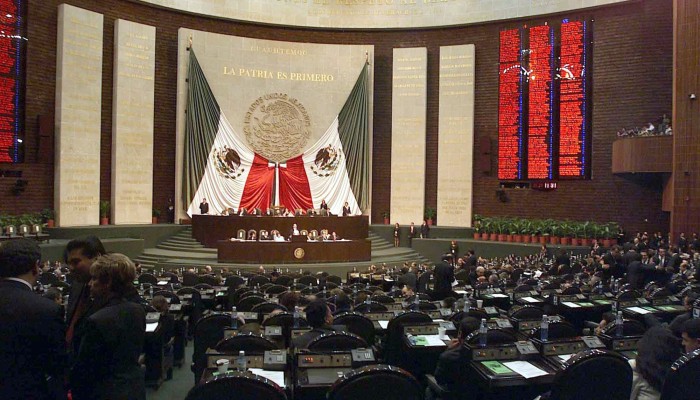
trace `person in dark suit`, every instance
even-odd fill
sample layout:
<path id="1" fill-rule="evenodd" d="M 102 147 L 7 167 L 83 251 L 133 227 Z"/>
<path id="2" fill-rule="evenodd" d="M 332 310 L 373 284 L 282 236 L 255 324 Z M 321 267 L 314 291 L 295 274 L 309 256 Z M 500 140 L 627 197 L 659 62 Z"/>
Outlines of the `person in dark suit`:
<path id="1" fill-rule="evenodd" d="M 415 291 L 417 286 L 417 276 L 413 270 L 414 269 L 407 267 L 409 266 L 405 266 L 401 269 L 402 275 L 398 276 L 397 282 L 400 289 L 406 286 L 410 288 Z"/>
<path id="2" fill-rule="evenodd" d="M 342 216 L 348 216 L 352 214 L 348 201 L 347 203 L 346 201 L 342 209 Z"/>
<path id="3" fill-rule="evenodd" d="M 467 255 L 465 262 L 465 267 L 466 269 L 471 271 L 474 267 L 476 267 L 478 260 L 473 249 L 469 249 L 471 250 L 468 250 Z"/>
<path id="4" fill-rule="evenodd" d="M 420 232 L 421 238 L 425 238 L 424 239 L 429 237 L 429 233 L 430 229 L 429 225 L 427 224 L 427 220 L 424 220 L 422 224 L 421 223 Z"/>
<path id="5" fill-rule="evenodd" d="M 199 206 L 200 212 L 200 214 L 208 214 L 209 210 L 209 205 L 207 202 L 206 198 L 203 198 L 202 201 Z"/>
<path id="6" fill-rule="evenodd" d="M 454 267 L 443 261 L 438 263 L 437 263 L 433 271 L 435 280 L 434 283 L 433 295 L 431 296 L 433 300 L 440 300 L 451 295 L 452 291 L 452 284 L 455 280 L 454 275 Z"/>
<path id="7" fill-rule="evenodd" d="M 311 326 L 312 330 L 292 339 L 292 347 L 298 349 L 305 349 L 312 340 L 321 335 L 335 331 L 331 326 L 333 321 L 333 317 L 330 309 L 327 305 L 325 299 L 315 299 L 306 306 L 305 310 L 307 322 Z"/>
<path id="8" fill-rule="evenodd" d="M 447 349 L 439 357 L 434 374 L 436 381 L 450 391 L 454 391 L 458 390 L 459 383 L 465 381 L 467 370 L 466 353 L 463 345 L 467 336 L 478 329 L 480 324 L 479 320 L 473 317 L 467 316 L 462 319 L 459 323 L 457 337 L 450 342 Z"/>
<path id="9" fill-rule="evenodd" d="M 69 354 L 74 353 L 77 349 L 73 342 L 76 327 L 83 318 L 90 313 L 93 303 L 88 285 L 90 278 L 90 268 L 94 260 L 101 255 L 106 254 L 106 250 L 100 240 L 94 236 L 74 239 L 67 244 L 64 254 L 65 261 L 69 266 L 73 280 L 67 307 L 66 319 L 67 327 L 65 339 L 69 350 Z"/>
<path id="10" fill-rule="evenodd" d="M 400 226 L 398 222 L 396 223 L 395 224 L 393 233 L 394 243 L 394 247 L 399 247 L 400 243 Z"/>
<path id="11" fill-rule="evenodd" d="M 73 400 L 145 400 L 144 376 L 139 366 L 138 360 L 144 346 L 146 322 L 144 308 L 138 304 L 127 301 L 124 297 L 130 290 L 136 277 L 134 264 L 129 258 L 121 254 L 111 254 L 98 257 L 91 266 L 90 294 L 99 305 L 95 311 L 84 320 L 78 328 L 80 340 L 74 366 L 70 372 L 69 378 Z"/>
<path id="12" fill-rule="evenodd" d="M 408 243 L 410 248 L 412 245 L 412 239 L 416 237 L 418 232 L 417 233 L 417 228 L 415 227 L 414 222 L 411 222 L 409 227 L 408 236 Z"/>
<path id="13" fill-rule="evenodd" d="M 7 400 L 42 399 L 65 399 L 63 388 L 63 377 L 66 359 L 65 354 L 65 326 L 59 306 L 54 302 L 33 293 L 32 289 L 40 273 L 40 264 L 41 254 L 37 242 L 27 239 L 17 239 L 0 244 L 0 399 Z"/>

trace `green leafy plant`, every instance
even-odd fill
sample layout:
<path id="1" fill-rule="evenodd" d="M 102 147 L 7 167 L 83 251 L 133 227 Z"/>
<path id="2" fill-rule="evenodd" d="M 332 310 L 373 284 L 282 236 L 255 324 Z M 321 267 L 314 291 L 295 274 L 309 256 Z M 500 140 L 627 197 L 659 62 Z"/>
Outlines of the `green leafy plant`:
<path id="1" fill-rule="evenodd" d="M 99 206 L 100 217 L 103 218 L 107 218 L 109 215 L 111 206 L 109 201 L 100 201 Z"/>
<path id="2" fill-rule="evenodd" d="M 431 207 L 427 207 L 425 210 L 424 214 L 424 218 L 427 219 L 434 219 L 436 215 L 436 209 Z"/>
<path id="3" fill-rule="evenodd" d="M 161 211 L 157 208 L 153 208 L 152 211 L 152 217 L 156 217 L 156 218 L 161 216 Z"/>

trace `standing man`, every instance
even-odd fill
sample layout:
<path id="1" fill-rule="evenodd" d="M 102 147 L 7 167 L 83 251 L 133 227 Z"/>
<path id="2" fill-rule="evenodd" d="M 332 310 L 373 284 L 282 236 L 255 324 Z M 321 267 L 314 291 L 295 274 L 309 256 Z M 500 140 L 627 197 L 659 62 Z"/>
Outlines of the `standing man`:
<path id="1" fill-rule="evenodd" d="M 200 214 L 208 214 L 209 210 L 209 205 L 207 202 L 206 198 L 203 198 L 202 201 L 199 206 L 200 212 Z"/>
<path id="2" fill-rule="evenodd" d="M 427 223 L 427 220 L 424 220 L 420 228 L 420 237 L 424 239 L 428 238 L 429 234 L 430 227 L 429 226 Z"/>
<path id="3" fill-rule="evenodd" d="M 32 292 L 32 288 L 40 272 L 40 251 L 36 242 L 26 239 L 18 239 L 3 243 L 0 247 L 0 389 L 0 397 L 4 400 L 37 399 L 64 399 L 63 384 L 63 376 L 65 364 L 65 327 L 59 305 Z"/>
<path id="4" fill-rule="evenodd" d="M 412 247 L 412 239 L 416 237 L 417 235 L 417 230 L 414 224 L 414 222 L 411 222 L 409 228 L 408 239 L 409 247 Z"/>
<path id="5" fill-rule="evenodd" d="M 442 261 L 437 263 L 433 272 L 435 280 L 434 285 L 434 291 L 431 296 L 433 300 L 441 300 L 452 295 L 452 284 L 455 280 L 454 275 L 454 267 L 446 262 Z"/>
<path id="6" fill-rule="evenodd" d="M 65 338 L 69 351 L 77 350 L 77 345 L 80 341 L 75 341 L 76 346 L 73 345 L 74 341 L 74 333 L 81 320 L 88 315 L 93 304 L 90 295 L 90 289 L 88 284 L 91 278 L 90 272 L 90 268 L 94 260 L 100 256 L 106 254 L 104 247 L 100 240 L 94 236 L 89 236 L 84 238 L 73 239 L 67 245 L 64 255 L 65 261 L 69 266 L 73 279 L 73 283 L 67 307 L 67 313 L 66 317 L 67 327 Z"/>

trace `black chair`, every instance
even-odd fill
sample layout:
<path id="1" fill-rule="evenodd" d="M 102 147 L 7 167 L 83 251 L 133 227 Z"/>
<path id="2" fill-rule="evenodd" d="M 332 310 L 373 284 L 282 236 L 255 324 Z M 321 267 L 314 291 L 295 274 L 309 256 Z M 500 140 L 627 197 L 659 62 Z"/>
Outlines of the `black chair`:
<path id="1" fill-rule="evenodd" d="M 236 306 L 238 311 L 242 311 L 247 312 L 252 311 L 253 307 L 259 304 L 267 302 L 263 297 L 252 295 L 241 299 Z"/>
<path id="2" fill-rule="evenodd" d="M 383 295 L 379 294 L 381 295 L 376 295 L 372 297 L 372 301 L 375 301 L 382 304 L 391 304 L 395 303 L 393 297 L 387 295 Z"/>
<path id="3" fill-rule="evenodd" d="M 291 342 L 291 331 L 294 326 L 294 319 L 293 314 L 286 312 L 282 312 L 271 317 L 263 321 L 262 326 L 278 326 L 282 327 L 282 333 L 284 337 L 286 347 L 289 347 Z M 299 318 L 299 327 L 308 327 L 308 322 L 303 318 Z"/>
<path id="4" fill-rule="evenodd" d="M 468 281 L 469 273 L 470 272 L 465 269 L 463 269 L 455 273 L 454 277 L 458 282 L 462 282 L 463 283 Z"/>
<path id="5" fill-rule="evenodd" d="M 548 340 L 558 339 L 571 338 L 575 337 L 579 335 L 575 327 L 571 323 L 564 321 L 557 322 L 550 322 L 548 325 Z M 541 328 L 539 327 L 534 329 L 530 334 L 531 338 L 541 338 Z"/>
<path id="6" fill-rule="evenodd" d="M 570 295 L 581 294 L 581 289 L 577 287 L 573 286 L 570 286 L 562 291 L 562 295 Z"/>
<path id="7" fill-rule="evenodd" d="M 153 274 L 149 273 L 142 273 L 138 278 L 138 280 L 139 284 L 143 284 L 147 283 L 153 285 L 157 285 L 158 281 L 158 280 Z"/>
<path id="8" fill-rule="evenodd" d="M 213 399 L 222 400 L 246 400 L 250 399 L 263 400 L 286 400 L 287 397 L 283 389 L 273 382 L 263 377 L 249 373 L 243 373 L 235 371 L 230 371 L 225 374 L 214 377 L 206 381 L 204 384 L 196 386 L 190 390 L 185 399 L 186 400 L 209 400 Z"/>
<path id="9" fill-rule="evenodd" d="M 641 336 L 645 334 L 646 328 L 644 324 L 637 320 L 627 319 L 623 321 L 623 336 Z M 614 336 L 616 332 L 617 327 L 615 322 L 608 324 L 603 328 L 602 333 L 607 335 Z"/>
<path id="10" fill-rule="evenodd" d="M 640 293 L 636 290 L 621 290 L 617 296 L 617 300 L 622 301 L 627 301 L 634 300 L 640 297 L 641 297 L 641 293 Z"/>
<path id="11" fill-rule="evenodd" d="M 700 364 L 700 348 L 680 357 L 677 361 L 672 364 L 671 369 L 665 380 L 660 399 L 663 400 L 696 400 L 700 394 Z"/>
<path id="12" fill-rule="evenodd" d="M 206 367 L 206 349 L 215 347 L 224 337 L 224 328 L 231 325 L 231 316 L 224 314 L 213 314 L 205 317 L 198 321 L 194 329 L 194 347 L 192 359 L 193 361 L 191 369 L 194 374 L 195 384 L 199 382 L 202 373 Z"/>
<path id="13" fill-rule="evenodd" d="M 586 400 L 595 399 L 618 400 L 628 400 L 630 396 L 632 383 L 632 370 L 626 359 L 620 355 L 606 350 L 593 349 L 580 352 L 573 356 L 564 364 L 563 369 L 558 372 L 553 383 L 550 399 L 555 400 Z M 697 392 L 695 392 L 693 399 L 697 399 Z"/>
<path id="14" fill-rule="evenodd" d="M 522 320 L 541 320 L 544 314 L 544 310 L 542 308 L 530 305 L 525 305 L 523 306 L 514 306 L 509 310 L 508 315 L 512 318 Z"/>
<path id="15" fill-rule="evenodd" d="M 232 275 L 227 277 L 224 282 L 224 286 L 226 286 L 230 288 L 237 288 L 245 284 L 245 280 L 240 276 L 236 275 Z"/>
<path id="16" fill-rule="evenodd" d="M 354 307 L 354 311 L 362 313 L 373 312 L 387 312 L 388 308 L 383 304 L 376 302 L 372 301 L 369 303 L 362 303 Z"/>
<path id="17" fill-rule="evenodd" d="M 465 315 L 464 311 L 460 311 L 452 315 L 449 320 L 455 323 L 459 323 L 464 317 L 469 316 L 475 318 L 480 321 L 482 319 L 489 319 L 488 315 L 485 311 L 473 308 L 472 307 Z"/>
<path id="18" fill-rule="evenodd" d="M 337 351 L 350 350 L 360 348 L 367 348 L 368 346 L 367 342 L 359 336 L 352 333 L 342 332 L 331 332 L 318 336 L 310 341 L 307 347 L 310 351 Z"/>
<path id="19" fill-rule="evenodd" d="M 243 295 L 248 292 L 252 292 L 251 288 L 244 286 L 242 286 L 237 288 L 231 287 L 227 290 L 227 295 L 229 307 L 230 306 L 236 305 L 241 299 Z"/>
<path id="20" fill-rule="evenodd" d="M 293 278 L 291 276 L 287 275 L 281 275 L 277 278 L 276 283 L 276 284 L 285 286 L 289 287 L 293 282 Z"/>
<path id="21" fill-rule="evenodd" d="M 182 275 L 182 282 L 183 286 L 190 287 L 194 287 L 198 282 L 198 278 L 196 274 L 192 272 L 184 272 Z"/>
<path id="22" fill-rule="evenodd" d="M 214 285 L 213 285 L 210 283 L 209 283 L 202 282 L 195 285 L 194 288 L 201 291 L 202 290 L 209 290 L 213 289 L 215 285 L 218 285 L 218 283 Z"/>
<path id="23" fill-rule="evenodd" d="M 317 280 L 314 276 L 308 275 L 304 275 L 299 278 L 297 282 L 306 286 L 315 286 L 319 285 Z"/>
<path id="24" fill-rule="evenodd" d="M 351 312 L 345 312 L 334 317 L 334 324 L 346 326 L 348 331 L 362 338 L 370 345 L 374 344 L 375 336 L 376 332 L 373 323 L 370 319 L 359 313 Z"/>
<path id="25" fill-rule="evenodd" d="M 408 308 L 409 310 L 416 311 L 431 311 L 438 310 L 438 306 L 433 303 L 425 301 L 419 301 L 417 308 L 415 303 L 411 303 Z"/>
<path id="26" fill-rule="evenodd" d="M 524 292 L 528 292 L 533 290 L 533 288 L 531 285 L 525 284 L 521 284 L 514 289 L 514 292 L 519 293 Z"/>
<path id="27" fill-rule="evenodd" d="M 239 351 L 252 352 L 260 354 L 268 350 L 273 350 L 277 348 L 273 342 L 263 336 L 250 333 L 238 333 L 240 334 L 223 339 L 216 344 L 215 349 L 216 350 L 223 353 L 234 354 L 238 354 Z"/>
<path id="28" fill-rule="evenodd" d="M 289 289 L 285 286 L 278 284 L 273 284 L 265 289 L 265 293 L 267 294 L 274 295 L 278 295 L 288 290 Z"/>
<path id="29" fill-rule="evenodd" d="M 261 286 L 265 284 L 270 282 L 269 278 L 263 275 L 255 275 L 248 279 L 248 286 L 250 287 Z"/>
<path id="30" fill-rule="evenodd" d="M 386 331 L 386 338 L 384 348 L 383 350 L 385 359 L 387 363 L 397 365 L 402 359 L 401 351 L 403 340 L 403 327 L 406 325 L 426 323 L 431 323 L 432 319 L 425 313 L 414 311 L 407 311 L 392 318 L 389 322 Z"/>
<path id="31" fill-rule="evenodd" d="M 364 367 L 349 372 L 343 377 L 338 379 L 332 386 L 327 394 L 327 400 L 365 400 L 369 398 L 388 400 L 423 400 L 423 389 L 416 379 L 409 372 L 394 366 L 378 364 Z"/>
<path id="32" fill-rule="evenodd" d="M 488 345 L 497 345 L 513 343 L 517 342 L 519 339 L 512 333 L 502 329 L 499 328 L 495 329 L 489 329 L 487 332 L 487 341 L 486 339 Z M 465 342 L 472 344 L 478 344 L 480 340 L 480 335 L 481 335 L 478 331 L 474 331 L 465 338 Z"/>
<path id="33" fill-rule="evenodd" d="M 330 275 L 326 277 L 326 281 L 329 282 L 331 282 L 339 286 L 340 286 L 342 285 L 342 281 L 341 277 L 334 275 Z"/>
<path id="34" fill-rule="evenodd" d="M 167 278 L 169 283 L 175 284 L 179 284 L 180 283 L 179 278 L 176 273 L 170 272 L 165 272 L 161 275 L 166 278 Z"/>

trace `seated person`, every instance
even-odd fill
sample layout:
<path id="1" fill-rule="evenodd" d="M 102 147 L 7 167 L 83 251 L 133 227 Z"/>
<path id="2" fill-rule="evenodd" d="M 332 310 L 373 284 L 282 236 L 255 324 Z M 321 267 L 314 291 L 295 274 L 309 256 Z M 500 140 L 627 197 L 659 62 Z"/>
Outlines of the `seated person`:
<path id="1" fill-rule="evenodd" d="M 331 235 L 329 233 L 326 229 L 323 229 L 321 232 L 320 238 L 325 241 L 325 240 L 329 240 L 331 239 Z"/>
<path id="2" fill-rule="evenodd" d="M 685 322 L 682 329 L 682 343 L 686 353 L 689 353 L 695 350 L 700 349 L 700 319 L 692 319 Z"/>
<path id="3" fill-rule="evenodd" d="M 252 230 L 248 232 L 247 240 L 251 241 L 255 241 L 257 240 L 257 236 L 256 231 Z"/>
<path id="4" fill-rule="evenodd" d="M 335 331 L 331 326 L 333 319 L 331 312 L 325 300 L 317 298 L 311 301 L 305 308 L 306 318 L 308 323 L 312 329 L 311 331 L 307 332 L 302 335 L 297 337 L 292 340 L 292 347 L 300 349 L 305 349 L 312 340 L 321 335 Z"/>
<path id="5" fill-rule="evenodd" d="M 478 329 L 480 325 L 480 321 L 473 317 L 467 316 L 460 321 L 458 327 L 457 338 L 450 341 L 447 348 L 439 357 L 434 374 L 437 382 L 451 391 L 457 389 L 458 383 L 464 381 L 464 374 L 467 370 L 463 367 L 466 363 L 462 349 L 465 340 L 467 336 Z"/>
<path id="6" fill-rule="evenodd" d="M 290 236 L 300 235 L 300 232 L 298 228 L 296 223 L 295 222 L 292 226 L 290 234 Z"/>
<path id="7" fill-rule="evenodd" d="M 662 327 L 653 327 L 646 331 L 638 344 L 638 354 L 636 359 L 628 361 L 633 370 L 633 378 L 632 389 L 630 400 L 644 400 L 659 399 L 661 395 L 661 391 L 666 377 L 671 368 L 671 364 L 681 356 L 681 352 L 676 338 L 669 330 Z"/>
<path id="8" fill-rule="evenodd" d="M 343 312 L 352 312 L 352 301 L 348 295 L 340 288 L 331 289 L 331 293 L 333 296 L 335 307 L 335 313 L 337 314 Z"/>
<path id="9" fill-rule="evenodd" d="M 332 232 L 331 237 L 330 235 L 330 240 L 335 241 L 341 240 L 341 239 L 337 234 L 336 232 Z"/>
<path id="10" fill-rule="evenodd" d="M 151 304 L 161 315 L 159 322 L 160 326 L 160 331 L 162 338 L 162 343 L 167 344 L 174 335 L 175 329 L 175 321 L 173 317 L 169 314 L 169 304 L 164 296 L 158 295 L 151 300 Z"/>
<path id="11" fill-rule="evenodd" d="M 284 242 L 285 240 L 285 238 L 278 232 L 280 231 L 275 230 L 273 234 L 273 240 L 277 242 Z"/>
<path id="12" fill-rule="evenodd" d="M 262 230 L 260 233 L 260 237 L 259 240 L 261 241 L 265 241 L 270 240 L 270 237 L 267 231 L 266 230 Z"/>
<path id="13" fill-rule="evenodd" d="M 239 216 L 244 216 L 248 215 L 248 212 L 246 208 L 245 207 L 240 209 Z"/>
<path id="14" fill-rule="evenodd" d="M 407 301 L 413 300 L 413 299 L 415 295 L 413 288 L 407 285 L 404 285 L 401 290 L 401 293 L 404 300 Z"/>
<path id="15" fill-rule="evenodd" d="M 283 216 L 288 217 L 293 217 L 294 215 L 294 214 L 291 210 L 287 209 L 286 208 L 283 214 Z"/>
<path id="16" fill-rule="evenodd" d="M 344 204 L 342 211 L 342 216 L 348 216 L 352 214 L 350 207 L 348 202 L 346 201 Z"/>

